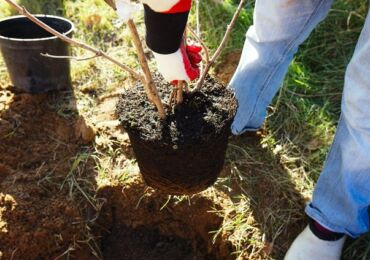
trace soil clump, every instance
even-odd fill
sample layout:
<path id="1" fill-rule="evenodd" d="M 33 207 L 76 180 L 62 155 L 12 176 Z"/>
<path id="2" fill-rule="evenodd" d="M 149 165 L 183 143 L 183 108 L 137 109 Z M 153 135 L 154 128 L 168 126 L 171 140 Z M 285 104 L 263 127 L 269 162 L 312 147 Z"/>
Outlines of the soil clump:
<path id="1" fill-rule="evenodd" d="M 222 169 L 224 162 L 228 139 L 230 132 L 230 126 L 236 111 L 237 104 L 232 92 L 210 77 L 208 77 L 203 87 L 200 91 L 192 93 L 184 93 L 184 102 L 169 110 L 165 120 L 161 120 L 155 108 L 147 99 L 143 86 L 139 83 L 125 92 L 121 97 L 117 106 L 117 113 L 123 127 L 128 134 L 142 175 L 147 184 L 152 187 L 174 195 L 193 194 L 202 191 L 214 183 Z M 168 104 L 173 87 L 164 81 L 159 75 L 155 79 L 161 98 Z"/>

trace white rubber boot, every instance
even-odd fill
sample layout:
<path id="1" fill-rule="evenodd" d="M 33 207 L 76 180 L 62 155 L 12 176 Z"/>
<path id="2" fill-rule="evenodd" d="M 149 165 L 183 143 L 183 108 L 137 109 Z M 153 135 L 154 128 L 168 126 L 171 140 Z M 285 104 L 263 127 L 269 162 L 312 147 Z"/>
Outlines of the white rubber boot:
<path id="1" fill-rule="evenodd" d="M 340 260 L 342 250 L 346 237 L 344 236 L 338 240 L 334 241 L 328 241 L 320 239 L 314 235 L 308 225 L 302 232 L 294 241 L 288 251 L 284 259 L 285 260 Z"/>

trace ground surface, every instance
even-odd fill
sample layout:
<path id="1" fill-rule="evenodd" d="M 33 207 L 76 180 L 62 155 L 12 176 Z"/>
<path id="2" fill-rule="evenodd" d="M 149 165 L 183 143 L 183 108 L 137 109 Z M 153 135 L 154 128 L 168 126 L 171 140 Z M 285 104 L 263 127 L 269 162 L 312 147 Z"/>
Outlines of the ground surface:
<path id="1" fill-rule="evenodd" d="M 70 171 L 69 161 L 79 152 L 78 138 L 75 134 L 75 129 L 79 126 L 75 120 L 67 120 L 58 116 L 50 107 L 47 95 L 13 94 L 9 91 L 3 90 L 0 94 L 0 98 L 3 102 L 1 111 L 0 174 L 0 243 L 5 260 L 12 256 L 28 256 L 34 259 L 38 258 L 57 257 L 61 249 L 68 248 L 69 244 L 76 240 L 81 240 L 85 224 L 80 212 L 80 206 L 72 202 L 68 194 L 67 189 L 63 189 L 58 183 L 70 182 L 65 175 Z"/>
<path id="2" fill-rule="evenodd" d="M 214 259 L 281 259 L 290 243 L 305 225 L 304 205 L 309 199 L 334 133 L 339 113 L 344 70 L 350 58 L 367 10 L 367 1 L 338 0 L 327 18 L 300 49 L 291 66 L 283 87 L 270 107 L 265 126 L 255 135 L 234 137 L 230 140 L 225 168 L 215 187 L 195 196 L 167 196 L 146 187 L 138 176 L 138 170 L 127 135 L 119 127 L 114 112 L 117 99 L 123 88 L 134 84 L 128 75 L 104 60 L 98 59 L 72 63 L 73 90 L 47 95 L 30 95 L 17 92 L 12 88 L 2 59 L 0 66 L 0 259 L 77 259 L 110 258 L 123 253 L 118 245 L 130 246 L 125 257 L 142 258 L 162 254 L 171 260 L 173 244 L 178 248 L 177 258 L 191 256 Z M 78 28 L 74 36 L 100 48 L 138 69 L 128 31 L 113 23 L 115 16 L 101 0 L 78 1 L 60 0 L 19 0 L 35 13 L 45 13 L 63 15 L 73 20 Z M 206 44 L 214 51 L 236 6 L 236 1 L 215 2 L 204 0 L 201 4 L 201 25 Z M 252 21 L 252 2 L 242 13 L 231 41 L 215 72 L 226 84 L 236 66 L 245 31 Z M 343 259 L 369 259 L 369 234 L 355 241 L 348 241 Z M 0 17 L 13 14 L 3 0 L 0 4 Z M 82 50 L 74 49 L 74 55 L 87 56 Z M 136 18 L 142 34 L 142 16 Z M 196 15 L 192 14 L 190 23 L 194 25 Z M 107 250 L 107 243 L 113 246 Z"/>

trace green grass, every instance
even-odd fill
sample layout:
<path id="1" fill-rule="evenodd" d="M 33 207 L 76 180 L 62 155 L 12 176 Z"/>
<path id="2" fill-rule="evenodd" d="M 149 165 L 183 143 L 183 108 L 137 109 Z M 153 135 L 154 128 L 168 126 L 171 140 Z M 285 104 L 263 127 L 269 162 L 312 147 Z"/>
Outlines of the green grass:
<path id="1" fill-rule="evenodd" d="M 353 51 L 367 11 L 367 1 L 337 1 L 327 19 L 322 23 L 318 27 L 300 49 L 291 65 L 283 86 L 271 105 L 265 126 L 266 134 L 260 144 L 265 147 L 265 151 L 259 151 L 254 145 L 237 143 L 238 149 L 243 150 L 244 156 L 233 157 L 234 149 L 228 149 L 231 157 L 231 164 L 238 170 L 240 175 L 248 171 L 252 172 L 242 182 L 242 186 L 249 186 L 256 178 L 260 182 L 265 182 L 266 191 L 258 189 L 258 183 L 249 193 L 250 197 L 254 199 L 258 207 L 256 214 L 262 216 L 256 225 L 262 230 L 267 227 L 272 235 L 281 231 L 276 240 L 270 239 L 278 247 L 273 250 L 272 257 L 281 258 L 287 246 L 282 242 L 293 238 L 284 233 L 297 233 L 305 224 L 302 212 L 297 212 L 303 210 L 303 203 L 309 198 L 315 183 L 318 177 L 335 132 L 336 125 L 340 112 L 341 95 L 345 70 Z M 366 234 L 363 238 L 348 246 L 343 257 L 349 259 L 370 259 L 370 246 L 362 241 L 368 241 Z M 275 199 L 269 201 L 274 204 L 280 204 L 280 212 L 274 205 L 266 206 L 262 203 L 269 200 L 269 195 Z M 296 230 L 293 225 L 301 221 Z M 261 154 L 269 150 L 269 156 Z M 259 170 L 254 169 L 259 165 L 263 165 Z M 269 219 L 269 209 L 272 214 Z M 246 162 L 240 162 L 244 158 Z"/>
<path id="2" fill-rule="evenodd" d="M 221 41 L 225 33 L 227 27 L 235 11 L 239 1 L 231 0 L 220 1 L 220 4 L 215 4 L 216 1 L 212 0 L 204 0 L 200 2 L 200 26 L 202 39 L 211 50 L 215 50 Z M 253 16 L 250 2 L 249 1 L 244 9 L 243 9 L 235 26 L 231 37 L 224 50 L 224 54 L 233 50 L 242 48 L 244 41 L 244 36 L 248 27 L 252 22 Z M 196 28 L 195 9 L 197 8 L 192 8 L 192 15 L 189 20 L 192 27 Z M 207 28 L 212 28 L 212 30 L 207 30 Z"/>
<path id="3" fill-rule="evenodd" d="M 228 175 L 218 181 L 217 186 L 233 197 L 234 205 L 233 212 L 223 228 L 233 233 L 233 238 L 238 247 L 235 254 L 241 258 L 281 259 L 289 244 L 306 224 L 303 211 L 304 205 L 310 198 L 335 132 L 336 125 L 340 112 L 340 104 L 345 69 L 351 57 L 367 11 L 368 1 L 338 0 L 326 20 L 318 26 L 310 37 L 301 47 L 290 67 L 282 88 L 269 108 L 269 113 L 266 121 L 263 138 L 258 142 L 252 138 L 232 138 L 227 157 Z M 114 25 L 115 15 L 101 0 L 83 0 L 79 1 L 63 0 L 45 1 L 20 0 L 31 12 L 63 15 L 71 19 L 77 27 L 74 37 L 100 48 L 117 57 L 133 67 L 139 68 L 126 28 Z M 113 93 L 130 84 L 127 74 L 108 62 L 101 59 L 80 62 L 72 61 L 73 93 L 66 93 L 57 98 L 55 108 L 62 116 L 69 117 L 80 114 L 87 118 L 92 118 L 99 113 L 98 105 L 102 96 Z M 226 0 L 219 4 L 212 0 L 200 0 L 200 10 L 202 37 L 211 51 L 215 50 L 237 5 L 237 0 Z M 122 152 L 109 133 L 105 133 L 106 144 L 97 148 L 93 155 L 102 184 L 106 178 L 118 182 L 124 182 L 127 175 L 138 170 L 133 162 L 123 157 Z M 235 52 L 242 48 L 246 30 L 252 22 L 253 2 L 249 2 L 243 11 L 224 53 Z M 348 243 L 344 253 L 344 259 L 370 259 L 369 234 L 355 241 Z M 0 5 L 0 17 L 16 14 L 2 1 Z M 0 70 L 0 85 L 6 85 L 10 81 L 4 70 Z M 70 111 L 66 100 L 70 99 L 71 94 L 76 101 L 75 111 Z M 81 49 L 73 48 L 73 55 L 84 56 L 90 55 Z M 143 34 L 142 16 L 137 16 L 136 20 Z M 195 26 L 195 14 L 193 9 L 189 24 Z M 119 177 L 122 167 L 124 174 Z M 5 66 L 0 59 L 0 67 Z"/>

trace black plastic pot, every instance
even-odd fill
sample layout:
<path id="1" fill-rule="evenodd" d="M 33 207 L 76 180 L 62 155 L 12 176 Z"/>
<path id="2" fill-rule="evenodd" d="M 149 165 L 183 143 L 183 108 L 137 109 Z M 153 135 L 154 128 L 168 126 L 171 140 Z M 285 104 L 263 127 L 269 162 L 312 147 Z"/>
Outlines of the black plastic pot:
<path id="1" fill-rule="evenodd" d="M 23 16 L 14 16 L 0 21 L 0 48 L 7 67 L 12 82 L 15 87 L 24 91 L 32 93 L 38 93 L 69 88 L 71 86 L 70 69 L 70 63 L 68 59 L 59 59 L 44 57 L 40 54 L 45 53 L 60 56 L 69 56 L 69 50 L 68 44 L 57 38 L 35 24 L 27 18 Z M 71 37 L 74 29 L 73 23 L 66 19 L 61 17 L 45 15 L 36 15 L 39 19 L 54 29 L 63 34 Z"/>

